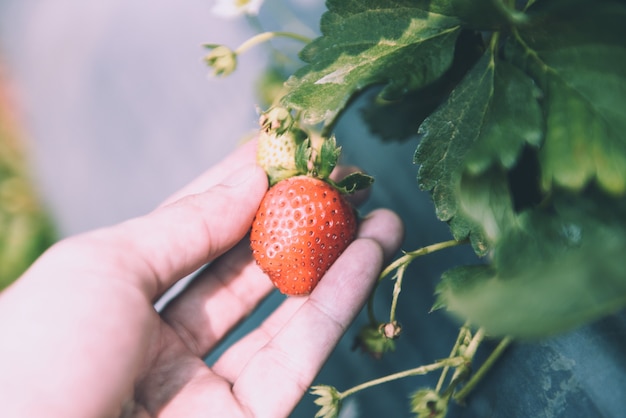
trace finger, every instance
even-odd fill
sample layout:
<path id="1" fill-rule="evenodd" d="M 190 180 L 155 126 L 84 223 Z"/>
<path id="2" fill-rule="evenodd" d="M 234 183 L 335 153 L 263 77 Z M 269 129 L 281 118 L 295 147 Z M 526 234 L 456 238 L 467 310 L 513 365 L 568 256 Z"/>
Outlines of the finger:
<path id="1" fill-rule="evenodd" d="M 213 366 L 217 373 L 234 382 L 245 364 L 239 360 L 243 358 L 250 358 L 255 352 L 266 344 L 284 325 L 292 315 L 307 298 L 288 298 L 272 315 L 268 317 L 260 327 L 232 346 L 221 356 Z M 359 226 L 357 238 L 369 238 L 378 242 L 382 249 L 385 260 L 389 260 L 399 247 L 403 236 L 403 228 L 401 219 L 394 212 L 384 209 L 377 209 L 364 218 Z M 322 282 L 327 281 L 326 277 Z"/>
<path id="2" fill-rule="evenodd" d="M 100 270 L 101 275 L 116 277 L 129 281 L 138 287 L 151 299 L 158 297 L 176 281 L 194 271 L 204 264 L 225 252 L 241 240 L 246 233 L 267 187 L 267 177 L 260 167 L 250 164 L 242 167 L 224 182 L 198 194 L 187 196 L 171 204 L 161 207 L 149 214 L 112 227 L 102 229 L 66 240 L 55 252 L 63 258 L 59 251 L 72 257 L 74 263 L 79 262 Z"/>
<path id="3" fill-rule="evenodd" d="M 377 209 L 365 216 L 361 221 L 358 233 L 358 237 L 363 238 L 370 238 L 380 243 L 384 253 L 384 257 L 385 261 L 389 261 L 399 248 L 404 238 L 404 226 L 400 217 L 393 211 L 386 209 Z"/>
<path id="4" fill-rule="evenodd" d="M 256 147 L 257 141 L 255 139 L 246 142 L 235 149 L 232 153 L 181 189 L 176 192 L 165 200 L 161 206 L 173 203 L 185 196 L 200 193 L 222 182 L 246 165 L 255 162 L 256 158 Z"/>
<path id="5" fill-rule="evenodd" d="M 302 303 L 306 302 L 306 298 L 288 298 L 272 315 L 268 317 L 260 327 L 232 346 L 221 356 L 213 366 L 215 371 L 230 381 L 234 382 L 245 364 L 240 359 L 246 359 L 252 357 L 256 351 L 265 345 L 272 338 L 276 335 Z M 403 236 L 402 220 L 393 212 L 385 209 L 380 209 L 374 211 L 365 218 L 360 225 L 357 238 L 369 238 L 378 242 L 382 248 L 384 258 L 389 259 L 399 247 Z M 329 279 L 325 278 L 319 284 L 324 283 Z"/>
<path id="6" fill-rule="evenodd" d="M 307 389 L 341 336 L 365 301 L 382 263 L 382 249 L 375 241 L 368 239 L 358 239 L 346 251 L 346 257 L 338 261 L 331 267 L 325 280 L 321 281 L 311 296 L 305 299 L 280 330 L 251 357 L 235 381 L 233 387 L 233 392 L 238 399 L 250 409 L 255 417 L 270 417 L 287 416 Z M 263 382 L 263 386 L 272 390 L 259 390 L 259 382 Z"/>
<path id="7" fill-rule="evenodd" d="M 364 303 L 379 272 L 385 255 L 395 252 L 399 243 L 398 239 L 387 238 L 391 235 L 401 236 L 402 225 L 395 214 L 382 210 L 373 214 L 361 227 L 360 236 L 334 264 L 309 298 L 288 298 L 262 325 L 228 350 L 216 363 L 213 368 L 215 372 L 236 383 L 233 389 L 242 401 L 255 411 L 256 416 L 285 416 L 306 390 L 343 333 Z M 269 394 L 261 391 L 261 396 L 254 391 L 256 379 L 279 389 Z"/>
<path id="8" fill-rule="evenodd" d="M 189 349 L 199 356 L 204 356 L 234 327 L 257 306 L 260 301 L 266 297 L 273 288 L 266 276 L 255 264 L 248 249 L 248 243 L 245 239 L 236 250 L 226 254 L 203 271 L 184 292 L 171 302 L 162 312 L 163 319 L 170 324 L 188 344 Z M 385 253 L 385 257 L 389 259 L 391 248 L 397 248 L 402 238 L 402 233 L 389 233 L 389 226 L 400 224 L 399 218 L 393 212 L 380 210 L 372 213 L 362 222 L 359 233 L 360 237 L 373 237 L 380 240 Z M 345 168 L 352 173 L 355 168 Z"/>
<path id="9" fill-rule="evenodd" d="M 237 246 L 205 268 L 179 296 L 173 299 L 162 312 L 162 317 L 178 334 L 186 343 L 190 350 L 199 357 L 204 357 L 218 342 L 259 304 L 275 287 L 254 261 L 250 252 L 248 239 L 244 238 Z"/>

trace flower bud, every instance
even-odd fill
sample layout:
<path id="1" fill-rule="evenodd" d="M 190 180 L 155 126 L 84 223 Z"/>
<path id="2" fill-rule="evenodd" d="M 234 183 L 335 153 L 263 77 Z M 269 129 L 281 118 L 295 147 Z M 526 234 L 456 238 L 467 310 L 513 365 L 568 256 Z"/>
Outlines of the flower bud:
<path id="1" fill-rule="evenodd" d="M 213 68 L 213 75 L 218 76 L 226 76 L 232 73 L 237 68 L 237 57 L 236 53 L 226 46 L 220 45 L 206 45 L 206 47 L 212 49 L 210 53 L 205 58 L 205 60 L 210 67 Z"/>
<path id="2" fill-rule="evenodd" d="M 336 388 L 326 385 L 319 385 L 311 387 L 311 394 L 318 397 L 314 401 L 314 403 L 321 407 L 321 408 L 314 417 L 329 418 L 337 418 L 341 407 L 341 397 Z"/>
<path id="3" fill-rule="evenodd" d="M 355 340 L 354 348 L 359 348 L 376 359 L 380 359 L 385 352 L 391 351 L 395 350 L 395 339 L 399 334 L 400 330 L 399 326 L 395 329 L 391 323 L 382 323 L 375 325 L 371 324 L 363 327 Z M 389 331 L 390 336 L 386 335 Z"/>
<path id="4" fill-rule="evenodd" d="M 412 394 L 411 399 L 411 411 L 417 415 L 417 418 L 444 418 L 447 411 L 447 399 L 444 398 L 435 391 L 431 389 L 421 389 Z"/>
<path id="5" fill-rule="evenodd" d="M 283 107 L 278 106 L 270 109 L 266 112 L 262 113 L 259 119 L 260 127 L 266 132 L 273 132 L 280 135 L 289 130 L 293 124 L 293 118 L 289 110 Z"/>

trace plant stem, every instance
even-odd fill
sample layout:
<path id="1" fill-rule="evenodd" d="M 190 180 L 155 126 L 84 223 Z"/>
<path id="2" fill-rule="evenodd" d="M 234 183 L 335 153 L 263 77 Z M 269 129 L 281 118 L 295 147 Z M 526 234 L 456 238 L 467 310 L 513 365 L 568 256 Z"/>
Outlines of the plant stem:
<path id="1" fill-rule="evenodd" d="M 412 261 L 417 257 L 429 254 L 448 248 L 460 245 L 469 242 L 468 240 L 463 240 L 459 241 L 455 240 L 450 240 L 443 242 L 432 244 L 410 252 L 405 252 L 404 255 L 398 258 L 387 266 L 380 275 L 376 284 L 369 297 L 367 308 L 368 317 L 371 325 L 374 326 L 378 324 L 373 308 L 375 292 L 379 283 L 393 271 L 404 266 L 404 271 Z"/>
<path id="2" fill-rule="evenodd" d="M 435 370 L 445 367 L 457 367 L 465 362 L 466 360 L 462 355 L 457 357 L 447 358 L 434 363 L 403 371 L 368 381 L 353 387 L 343 392 L 339 393 L 340 398 L 343 399 L 357 392 L 374 386 L 392 381 L 407 377 L 418 375 L 423 375 Z"/>
<path id="3" fill-rule="evenodd" d="M 270 40 L 274 38 L 281 37 L 293 39 L 304 43 L 308 43 L 312 40 L 307 37 L 294 33 L 290 32 L 276 31 L 269 31 L 267 32 L 260 33 L 250 38 L 244 42 L 234 51 L 237 55 L 241 54 L 249 49 L 254 46 L 259 44 Z"/>
<path id="4" fill-rule="evenodd" d="M 390 308 L 389 323 L 394 324 L 396 316 L 397 303 L 399 296 L 401 292 L 402 283 L 405 271 L 409 264 L 404 264 L 398 268 L 396 275 L 396 283 L 395 281 L 392 297 L 391 307 Z"/>
<path id="5" fill-rule="evenodd" d="M 410 252 L 405 252 L 404 255 L 400 257 L 390 264 L 383 271 L 379 277 L 379 281 L 388 275 L 394 270 L 404 264 L 408 264 L 418 257 L 432 253 L 447 248 L 456 246 L 467 243 L 467 240 L 457 241 L 456 239 L 433 244 L 432 244 Z"/>
<path id="6" fill-rule="evenodd" d="M 480 344 L 485 336 L 485 331 L 483 328 L 479 328 L 476 332 L 462 355 L 467 358 L 471 360 L 474 356 Z"/>
<path id="7" fill-rule="evenodd" d="M 450 358 L 456 356 L 460 346 L 462 342 L 466 337 L 469 332 L 469 325 L 470 325 L 469 321 L 465 321 L 467 322 L 460 328 L 457 338 L 453 347 L 449 355 Z M 450 367 L 446 365 L 443 369 L 437 384 L 435 391 L 438 393 L 441 391 L 444 382 Z"/>
<path id="8" fill-rule="evenodd" d="M 474 388 L 491 368 L 504 351 L 513 340 L 509 337 L 504 337 L 497 346 L 481 366 L 462 389 L 454 395 L 454 399 L 457 403 L 461 403 L 465 398 Z"/>
<path id="9" fill-rule="evenodd" d="M 447 388 L 443 393 L 442 396 L 448 399 L 452 396 L 457 386 L 468 378 L 472 361 L 480 344 L 485 337 L 484 329 L 479 328 L 472 337 L 468 326 L 458 347 L 459 355 L 466 359 L 466 361 L 456 369 Z M 469 342 L 465 345 L 463 341 L 469 339 Z M 466 347 L 462 348 L 464 344 Z"/>

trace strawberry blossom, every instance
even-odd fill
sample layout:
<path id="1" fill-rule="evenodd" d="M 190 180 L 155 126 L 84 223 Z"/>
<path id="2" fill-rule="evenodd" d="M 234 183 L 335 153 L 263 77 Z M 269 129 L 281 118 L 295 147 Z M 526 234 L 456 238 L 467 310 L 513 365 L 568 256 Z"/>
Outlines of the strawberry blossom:
<path id="1" fill-rule="evenodd" d="M 257 15 L 263 3 L 263 0 L 217 0 L 213 6 L 211 12 L 217 16 L 224 18 L 234 18 L 243 15 Z"/>

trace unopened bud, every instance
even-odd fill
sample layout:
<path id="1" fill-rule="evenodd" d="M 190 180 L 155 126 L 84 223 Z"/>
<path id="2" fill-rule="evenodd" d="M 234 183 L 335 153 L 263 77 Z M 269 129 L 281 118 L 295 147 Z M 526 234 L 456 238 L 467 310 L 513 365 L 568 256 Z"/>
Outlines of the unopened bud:
<path id="1" fill-rule="evenodd" d="M 396 321 L 389 323 L 381 324 L 380 329 L 381 332 L 386 338 L 393 339 L 397 338 L 400 334 L 402 330 L 401 325 L 397 322 Z"/>
<path id="2" fill-rule="evenodd" d="M 206 45 L 206 47 L 212 49 L 210 53 L 205 57 L 205 60 L 210 67 L 213 68 L 213 75 L 218 76 L 226 76 L 232 73 L 237 68 L 237 57 L 236 53 L 226 46 L 220 45 Z"/>
<path id="3" fill-rule="evenodd" d="M 293 118 L 290 112 L 285 107 L 274 107 L 260 115 L 259 122 L 262 129 L 267 132 L 274 132 L 279 135 L 283 134 L 290 129 L 293 124 Z"/>

